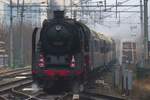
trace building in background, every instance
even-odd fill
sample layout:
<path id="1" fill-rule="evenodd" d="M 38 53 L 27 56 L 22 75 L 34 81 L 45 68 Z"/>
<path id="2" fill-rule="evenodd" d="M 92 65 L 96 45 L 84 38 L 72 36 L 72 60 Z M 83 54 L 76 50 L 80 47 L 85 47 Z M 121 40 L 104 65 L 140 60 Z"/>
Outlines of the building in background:
<path id="1" fill-rule="evenodd" d="M 123 40 L 121 43 L 121 47 L 120 52 L 121 50 L 121 57 L 120 55 L 121 59 L 120 57 L 121 61 L 121 64 L 136 64 L 137 62 L 137 43 L 135 41 L 131 40 Z"/>
<path id="2" fill-rule="evenodd" d="M 4 67 L 8 66 L 8 54 L 6 52 L 6 43 L 2 41 L 0 41 L 0 67 Z"/>
<path id="3" fill-rule="evenodd" d="M 148 41 L 148 53 L 150 59 L 150 41 Z"/>

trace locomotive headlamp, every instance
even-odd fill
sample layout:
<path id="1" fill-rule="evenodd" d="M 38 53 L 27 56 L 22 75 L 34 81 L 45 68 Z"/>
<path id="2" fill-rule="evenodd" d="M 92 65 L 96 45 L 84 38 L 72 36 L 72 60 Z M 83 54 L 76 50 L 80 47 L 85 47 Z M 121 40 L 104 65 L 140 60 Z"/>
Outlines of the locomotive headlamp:
<path id="1" fill-rule="evenodd" d="M 58 25 L 56 25 L 56 31 L 60 31 L 62 28 L 62 26 Z"/>

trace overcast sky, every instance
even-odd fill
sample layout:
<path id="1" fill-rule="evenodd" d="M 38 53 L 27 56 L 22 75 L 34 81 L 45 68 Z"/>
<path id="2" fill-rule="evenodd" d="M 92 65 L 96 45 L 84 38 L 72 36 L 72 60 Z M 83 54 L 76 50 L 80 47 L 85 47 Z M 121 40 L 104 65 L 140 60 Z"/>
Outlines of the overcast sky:
<path id="1" fill-rule="evenodd" d="M 120 24 L 116 24 L 119 19 L 117 18 L 115 18 L 115 13 L 110 17 L 105 19 L 103 25 L 96 25 L 94 28 L 93 24 L 89 23 L 89 26 L 94 29 L 100 32 L 106 33 L 108 35 L 114 35 L 120 37 L 129 37 L 133 34 L 139 34 L 140 32 L 140 14 L 138 13 L 127 13 L 129 14 L 125 13 L 127 14 L 121 13 L 120 16 L 121 18 L 120 19 L 121 23 Z M 129 4 L 133 5 L 135 4 L 139 4 L 140 0 L 118 0 L 118 2 L 122 2 L 127 1 L 127 2 L 123 4 Z M 48 0 L 25 0 L 25 2 L 36 2 L 38 3 L 44 1 L 46 2 Z M 107 4 L 115 5 L 116 1 L 117 0 L 106 0 L 107 2 Z M 124 8 L 120 10 L 126 10 L 124 9 L 131 10 L 139 10 L 139 8 Z M 58 4 L 62 5 L 64 0 L 55 0 Z M 150 19 L 150 0 L 148 4 L 149 8 L 149 19 Z M 93 1 L 101 1 L 99 0 L 90 0 Z M 8 2 L 5 0 L 0 0 L 1 1 Z M 65 0 L 67 2 L 71 0 L 69 0 Z M 15 2 L 18 0 L 14 0 Z M 150 20 L 149 20 L 149 24 L 150 24 Z M 150 27 L 149 25 L 149 29 L 150 31 Z M 76 1 L 74 0 L 72 0 L 72 1 Z M 21 0 L 20 1 L 21 3 Z M 79 0 L 76 0 L 77 1 Z"/>
<path id="2" fill-rule="evenodd" d="M 92 28 L 98 31 L 106 34 L 107 35 L 116 36 L 114 37 L 123 38 L 136 38 L 132 36 L 138 35 L 136 36 L 140 35 L 141 31 L 140 30 L 140 14 L 138 13 L 125 13 L 127 14 L 122 13 L 120 14 L 121 17 L 120 22 L 122 23 L 118 24 L 115 24 L 118 22 L 114 22 L 118 20 L 118 17 L 117 19 L 114 17 L 110 18 L 106 18 L 103 25 L 96 25 L 95 27 L 92 25 L 90 25 Z M 132 5 L 137 4 L 139 5 L 140 0 L 118 0 L 118 2 L 129 1 L 123 4 L 128 4 Z M 107 0 L 107 4 L 114 4 L 115 6 L 115 1 L 117 0 Z M 149 8 L 149 20 L 150 18 L 150 0 L 148 4 Z M 131 10 L 139 10 L 139 8 L 129 8 Z M 149 21 L 149 33 L 150 31 L 150 19 Z M 98 0 L 92 0 L 95 1 L 100 1 Z M 127 9 L 128 9 L 128 8 L 124 8 Z M 123 8 L 122 10 L 124 10 Z M 115 14 L 114 15 L 115 17 Z M 150 38 L 150 35 L 149 36 Z"/>
<path id="3" fill-rule="evenodd" d="M 132 36 L 140 36 L 141 33 L 140 28 L 140 13 L 121 13 L 120 16 L 120 24 L 118 23 L 117 25 L 117 23 L 119 20 L 119 18 L 115 18 L 115 13 L 108 13 L 105 15 L 112 14 L 112 16 L 108 18 L 105 18 L 103 23 L 101 25 L 97 24 L 95 24 L 91 21 L 89 21 L 88 26 L 93 29 L 97 31 L 105 34 L 108 35 L 120 38 L 136 38 Z M 140 5 L 140 0 L 119 0 L 117 1 L 121 3 L 124 2 L 123 4 L 126 5 Z M 128 8 L 118 8 L 118 10 L 122 10 L 125 11 L 129 10 L 134 11 L 140 11 L 140 7 L 132 8 L 134 7 L 130 8 L 132 7 Z M 114 5 L 116 4 L 116 0 L 106 0 L 108 5 Z M 59 3 L 58 4 L 62 5 L 64 3 L 60 2 L 65 0 L 55 0 Z M 148 4 L 149 8 L 149 17 L 150 19 L 150 0 Z M 91 1 L 95 2 L 97 1 L 101 1 L 99 0 L 92 0 Z M 68 2 L 71 0 L 66 0 L 66 2 Z M 150 20 L 149 19 L 149 24 L 150 24 Z M 150 31 L 150 27 L 149 25 L 149 29 Z M 115 9 L 116 8 L 112 9 L 115 10 Z M 72 0 L 74 1 L 76 1 L 74 0 Z M 104 0 L 100 0 L 102 1 Z M 79 0 L 76 0 L 77 1 Z"/>

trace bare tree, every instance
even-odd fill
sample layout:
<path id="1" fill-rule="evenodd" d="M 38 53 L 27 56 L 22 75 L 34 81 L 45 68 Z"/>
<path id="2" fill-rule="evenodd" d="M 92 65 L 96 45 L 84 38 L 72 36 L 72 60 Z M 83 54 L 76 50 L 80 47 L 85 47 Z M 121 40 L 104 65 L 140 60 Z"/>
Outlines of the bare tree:
<path id="1" fill-rule="evenodd" d="M 25 65 L 23 66 L 30 65 L 31 63 L 31 50 L 32 52 L 31 47 L 32 42 L 31 44 L 32 39 L 31 41 L 32 37 L 32 29 L 33 31 L 32 26 L 30 23 L 23 23 L 22 27 L 23 27 L 22 33 L 20 30 L 20 25 L 21 24 L 17 23 L 13 25 L 13 34 L 14 32 L 13 36 L 14 46 L 13 44 L 14 50 L 14 62 L 16 66 L 20 66 L 20 57 L 23 56 L 24 58 L 24 63 Z M 20 49 L 21 47 L 21 34 L 23 34 L 23 49 L 24 53 L 22 54 Z"/>

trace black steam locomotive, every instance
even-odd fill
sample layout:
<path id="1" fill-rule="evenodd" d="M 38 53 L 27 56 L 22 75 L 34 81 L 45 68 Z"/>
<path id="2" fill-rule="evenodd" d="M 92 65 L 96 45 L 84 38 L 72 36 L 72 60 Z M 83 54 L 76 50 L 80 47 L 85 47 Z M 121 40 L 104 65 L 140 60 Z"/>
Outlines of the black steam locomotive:
<path id="1" fill-rule="evenodd" d="M 39 35 L 37 35 L 37 28 L 34 30 L 32 38 L 32 72 L 33 80 L 36 82 L 45 89 L 51 88 L 57 82 L 61 84 L 65 83 L 65 86 L 69 87 L 70 90 L 73 91 L 81 84 L 86 80 L 89 73 L 99 69 L 100 68 L 106 66 L 111 63 L 115 60 L 115 42 L 111 38 L 107 38 L 107 37 L 99 33 L 97 33 L 91 30 L 84 24 L 74 19 L 65 18 L 64 16 L 64 12 L 62 11 L 55 11 L 54 14 L 54 18 L 52 19 L 46 20 L 43 22 L 43 26 Z"/>

